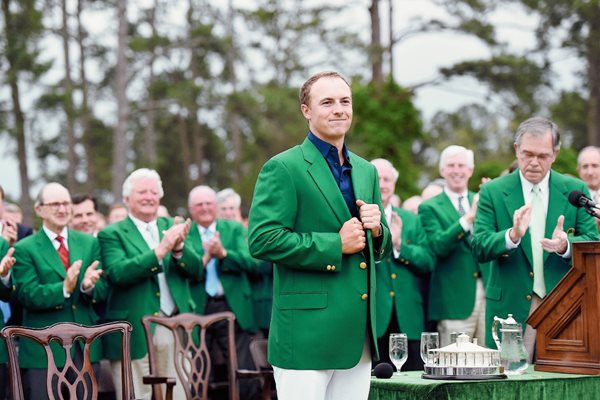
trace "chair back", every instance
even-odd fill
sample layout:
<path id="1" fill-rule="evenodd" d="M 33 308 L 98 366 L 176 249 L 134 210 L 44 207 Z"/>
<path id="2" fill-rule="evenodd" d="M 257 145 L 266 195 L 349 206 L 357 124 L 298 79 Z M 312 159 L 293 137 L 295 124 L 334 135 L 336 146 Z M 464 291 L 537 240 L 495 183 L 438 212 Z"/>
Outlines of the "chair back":
<path id="1" fill-rule="evenodd" d="M 237 360 L 235 340 L 235 317 L 233 313 L 228 311 L 207 315 L 200 315 L 189 313 L 185 313 L 170 317 L 165 317 L 149 315 L 143 317 L 142 321 L 145 331 L 148 348 L 148 352 L 151 376 L 156 376 L 158 372 L 156 365 L 156 353 L 154 348 L 151 325 L 158 324 L 168 328 L 173 335 L 175 344 L 174 359 L 175 368 L 177 372 L 179 380 L 183 385 L 187 400 L 204 400 L 208 398 L 208 392 L 211 369 L 211 360 L 206 341 L 206 332 L 208 328 L 216 323 L 223 322 L 228 324 L 228 355 L 227 359 L 229 386 L 229 400 L 239 400 L 239 391 L 237 383 Z M 162 391 L 159 384 L 153 384 L 154 399 L 162 399 Z"/>
<path id="2" fill-rule="evenodd" d="M 98 398 L 98 383 L 91 364 L 90 355 L 90 346 L 96 339 L 105 334 L 113 332 L 122 332 L 122 398 L 129 400 L 134 399 L 134 394 L 131 370 L 130 353 L 130 334 L 132 329 L 130 324 L 126 322 L 115 322 L 92 326 L 85 326 L 73 323 L 58 323 L 46 328 L 30 328 L 15 326 L 4 327 L 0 333 L 6 340 L 9 362 L 9 371 L 12 387 L 13 399 L 20 400 L 24 398 L 22 387 L 17 350 L 17 336 L 31 339 L 44 347 L 47 358 L 47 392 L 50 400 L 68 398 L 72 399 L 81 398 Z M 65 352 L 66 359 L 64 367 L 60 368 L 56 365 L 50 343 L 58 343 Z M 83 365 L 74 362 L 71 352 L 72 346 L 76 346 L 83 342 Z"/>

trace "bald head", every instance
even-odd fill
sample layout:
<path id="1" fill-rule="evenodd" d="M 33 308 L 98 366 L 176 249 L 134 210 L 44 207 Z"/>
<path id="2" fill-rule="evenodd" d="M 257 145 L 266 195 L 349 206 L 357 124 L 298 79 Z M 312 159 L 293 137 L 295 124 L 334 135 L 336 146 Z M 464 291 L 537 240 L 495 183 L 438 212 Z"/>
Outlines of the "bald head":
<path id="1" fill-rule="evenodd" d="M 217 195 L 215 191 L 208 186 L 202 185 L 194 188 L 190 191 L 188 198 L 188 208 L 191 218 L 198 224 L 207 229 L 216 219 L 217 215 Z"/>
<path id="2" fill-rule="evenodd" d="M 36 214 L 41 218 L 45 227 L 58 234 L 66 227 L 70 220 L 72 212 L 72 206 L 70 192 L 62 185 L 56 182 L 52 182 L 45 185 L 40 191 L 37 197 L 35 205 Z"/>
<path id="3" fill-rule="evenodd" d="M 580 177 L 588 186 L 591 190 L 596 191 L 600 190 L 600 148 L 595 146 L 588 146 L 581 150 L 578 156 L 578 161 L 577 170 Z"/>

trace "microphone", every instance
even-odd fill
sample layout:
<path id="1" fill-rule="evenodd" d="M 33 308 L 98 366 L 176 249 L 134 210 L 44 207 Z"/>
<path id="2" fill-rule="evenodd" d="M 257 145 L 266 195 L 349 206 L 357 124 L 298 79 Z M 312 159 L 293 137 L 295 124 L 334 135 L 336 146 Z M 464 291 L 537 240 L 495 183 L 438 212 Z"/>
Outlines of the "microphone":
<path id="1" fill-rule="evenodd" d="M 578 208 L 584 207 L 587 213 L 593 216 L 597 216 L 594 210 L 597 208 L 597 204 L 592 200 L 587 197 L 583 192 L 576 190 L 569 193 L 568 199 L 569 203 Z"/>
<path id="2" fill-rule="evenodd" d="M 390 379 L 393 374 L 393 366 L 388 363 L 383 362 L 375 366 L 375 367 L 372 371 L 371 375 L 376 377 L 379 379 Z"/>

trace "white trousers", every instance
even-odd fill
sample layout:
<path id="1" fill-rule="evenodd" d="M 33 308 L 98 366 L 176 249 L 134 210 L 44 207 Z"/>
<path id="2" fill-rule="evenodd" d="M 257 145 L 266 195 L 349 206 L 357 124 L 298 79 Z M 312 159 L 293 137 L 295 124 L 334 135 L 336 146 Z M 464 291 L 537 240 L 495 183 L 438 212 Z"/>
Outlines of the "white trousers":
<path id="1" fill-rule="evenodd" d="M 277 390 L 278 400 L 366 400 L 369 396 L 371 368 L 371 356 L 369 344 L 365 341 L 361 358 L 357 365 L 349 369 L 319 370 L 295 370 L 273 367 Z"/>
<path id="2" fill-rule="evenodd" d="M 169 329 L 160 325 L 156 325 L 155 331 L 153 337 L 153 342 L 155 349 L 158 375 L 177 378 L 177 382 L 174 388 L 173 399 L 185 399 L 185 392 L 177 374 L 174 364 L 174 357 L 175 347 L 173 335 Z M 147 355 L 142 358 L 131 361 L 132 369 L 132 377 L 136 399 L 150 400 L 152 396 L 152 386 L 143 383 L 143 377 L 150 374 L 148 357 Z M 117 400 L 122 400 L 121 383 L 121 360 L 111 361 L 111 372 L 115 386 L 116 396 Z M 166 392 L 166 385 L 162 385 L 163 397 Z"/>
<path id="3" fill-rule="evenodd" d="M 482 279 L 480 277 L 476 282 L 476 291 L 474 307 L 472 313 L 467 319 L 461 320 L 442 320 L 438 322 L 437 329 L 440 335 L 441 346 L 443 347 L 450 344 L 450 334 L 453 332 L 462 332 L 467 334 L 471 338 L 478 338 L 478 344 L 484 346 L 485 342 L 486 323 L 485 318 L 485 290 Z"/>

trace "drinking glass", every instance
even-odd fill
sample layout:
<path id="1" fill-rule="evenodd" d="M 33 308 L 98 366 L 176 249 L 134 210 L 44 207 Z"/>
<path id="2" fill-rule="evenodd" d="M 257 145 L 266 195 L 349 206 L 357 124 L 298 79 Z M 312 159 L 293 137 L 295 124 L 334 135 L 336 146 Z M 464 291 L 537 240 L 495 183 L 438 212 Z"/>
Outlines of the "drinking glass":
<path id="1" fill-rule="evenodd" d="M 424 364 L 427 364 L 428 350 L 434 349 L 438 349 L 440 344 L 439 337 L 439 332 L 424 332 L 421 334 L 420 351 L 420 355 L 422 360 Z"/>
<path id="2" fill-rule="evenodd" d="M 401 368 L 407 360 L 408 356 L 408 341 L 406 333 L 394 333 L 390 334 L 389 341 L 389 353 L 390 359 L 398 371 L 393 374 L 396 376 L 401 376 Z"/>

